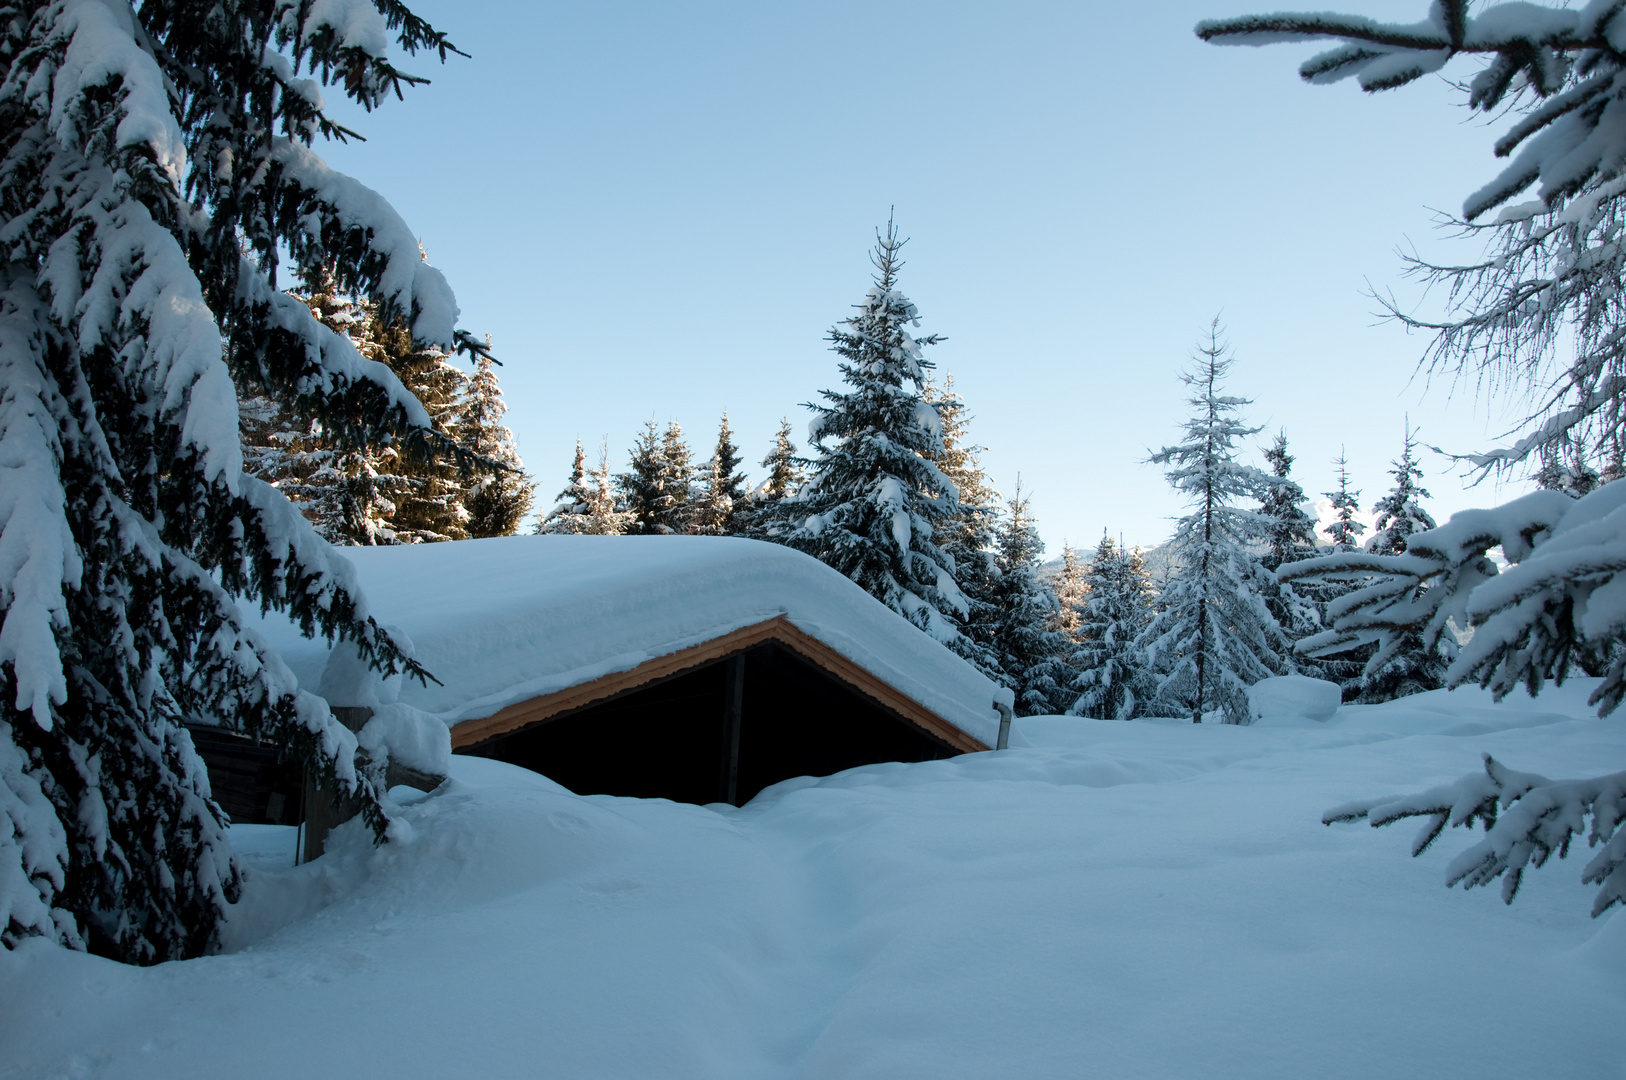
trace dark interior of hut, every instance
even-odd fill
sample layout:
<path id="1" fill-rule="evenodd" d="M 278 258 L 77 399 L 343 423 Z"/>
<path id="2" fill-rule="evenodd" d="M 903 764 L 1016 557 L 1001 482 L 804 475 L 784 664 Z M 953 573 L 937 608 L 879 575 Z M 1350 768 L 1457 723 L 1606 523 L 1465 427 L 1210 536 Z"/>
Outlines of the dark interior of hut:
<path id="1" fill-rule="evenodd" d="M 768 643 L 459 751 L 501 760 L 539 772 L 576 793 L 662 798 L 700 804 L 722 801 L 742 805 L 771 784 L 799 776 L 823 776 L 861 765 L 893 761 L 912 762 L 954 757 L 959 751 L 779 643 Z"/>

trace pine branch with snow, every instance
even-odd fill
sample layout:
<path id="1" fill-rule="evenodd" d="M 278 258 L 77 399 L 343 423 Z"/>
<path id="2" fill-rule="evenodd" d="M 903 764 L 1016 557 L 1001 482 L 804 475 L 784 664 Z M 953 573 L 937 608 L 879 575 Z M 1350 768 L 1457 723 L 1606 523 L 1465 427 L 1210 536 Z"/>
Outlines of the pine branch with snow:
<path id="1" fill-rule="evenodd" d="M 1582 882 L 1600 887 L 1591 911 L 1594 918 L 1626 900 L 1626 830 L 1619 827 L 1626 816 L 1626 772 L 1580 780 L 1552 781 L 1538 775 L 1513 771 L 1486 754 L 1483 772 L 1410 796 L 1359 801 L 1332 808 L 1322 816 L 1325 824 L 1366 819 L 1376 828 L 1415 816 L 1427 819 L 1411 846 L 1414 857 L 1426 851 L 1448 827 L 1484 825 L 1485 838 L 1453 858 L 1446 868 L 1447 886 L 1482 887 L 1501 877 L 1503 902 L 1511 904 L 1520 888 L 1526 868 L 1542 868 L 1554 854 L 1566 858 L 1573 841 L 1584 833 L 1589 847 L 1602 847 L 1582 871 Z"/>
<path id="2" fill-rule="evenodd" d="M 1619 647 L 1626 633 L 1626 511 L 1626 485 L 1616 481 L 1578 500 L 1558 491 L 1538 490 L 1497 508 L 1458 512 L 1443 526 L 1411 536 L 1404 555 L 1340 554 L 1295 565 L 1283 575 L 1366 579 L 1366 583 L 1328 610 L 1333 629 L 1302 646 L 1327 652 L 1346 642 L 1378 641 L 1380 657 L 1406 633 L 1416 633 L 1427 643 L 1444 635 L 1449 621 L 1475 630 L 1445 672 L 1445 684 L 1452 687 L 1474 682 L 1501 697 L 1521 686 L 1532 694 L 1603 655 L 1608 667 L 1591 672 L 1603 680 L 1590 699 L 1604 715 L 1618 706 L 1626 691 L 1626 658 Z M 1487 553 L 1499 546 L 1511 566 L 1500 574 Z"/>

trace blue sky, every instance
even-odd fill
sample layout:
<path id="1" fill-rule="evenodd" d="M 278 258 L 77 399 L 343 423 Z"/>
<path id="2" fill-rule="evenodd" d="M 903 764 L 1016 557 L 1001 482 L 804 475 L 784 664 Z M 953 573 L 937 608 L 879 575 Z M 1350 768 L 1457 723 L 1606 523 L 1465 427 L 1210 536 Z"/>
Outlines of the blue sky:
<path id="1" fill-rule="evenodd" d="M 323 150 L 330 161 L 388 196 L 455 287 L 467 329 L 493 335 L 520 449 L 546 500 L 563 485 L 577 436 L 594 449 L 605 436 L 616 468 L 645 419 L 679 420 L 704 458 L 726 408 L 750 466 L 763 456 L 782 414 L 805 429 L 804 403 L 839 380 L 824 336 L 868 286 L 867 251 L 892 206 L 910 243 L 901 285 L 922 310 L 922 330 L 947 336 L 932 354 L 966 397 L 993 481 L 1008 493 L 1020 473 L 1053 556 L 1064 541 L 1092 547 L 1104 527 L 1142 545 L 1161 542 L 1180 507 L 1146 452 L 1174 438 L 1184 402 L 1177 376 L 1212 316 L 1220 315 L 1237 357 L 1231 391 L 1254 398 L 1252 422 L 1286 430 L 1301 483 L 1314 493 L 1332 486 L 1331 458 L 1344 446 L 1365 505 L 1385 492 L 1407 412 L 1426 441 L 1457 450 L 1481 449 L 1509 420 L 1502 406 L 1412 376 L 1426 340 L 1379 321 L 1368 286 L 1419 298 L 1400 274 L 1399 245 L 1462 260 L 1475 250 L 1438 237 L 1431 209 L 1452 209 L 1497 171 L 1488 129 L 1439 78 L 1380 95 L 1298 81 L 1305 47 L 1216 48 L 1190 33 L 1196 20 L 1271 8 L 1232 0 L 1131 5 L 937 2 L 471 4 L 414 3 L 474 58 L 404 63 L 435 81 L 369 117 L 339 110 L 369 141 Z M 1432 454 L 1423 461 L 1437 516 L 1504 496 L 1487 486 L 1470 491 Z M 1355 0 L 1352 11 L 1409 22 L 1425 15 L 1424 0 Z"/>

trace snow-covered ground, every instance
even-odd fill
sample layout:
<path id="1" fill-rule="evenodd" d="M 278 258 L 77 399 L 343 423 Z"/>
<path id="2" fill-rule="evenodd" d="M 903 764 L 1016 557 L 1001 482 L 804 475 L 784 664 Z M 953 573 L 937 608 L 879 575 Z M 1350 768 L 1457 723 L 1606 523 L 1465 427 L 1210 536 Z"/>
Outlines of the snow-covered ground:
<path id="1" fill-rule="evenodd" d="M 291 869 L 291 837 L 272 828 L 233 831 L 254 868 L 229 954 L 141 971 L 36 943 L 0 957 L 0 1077 L 345 1078 L 1206 1077 L 1622 1077 L 1626 1059 L 1626 913 L 1591 920 L 1577 857 L 1533 873 L 1511 908 L 1492 890 L 1446 891 L 1441 868 L 1471 837 L 1456 829 L 1419 860 L 1406 857 L 1413 827 L 1321 826 L 1320 811 L 1348 799 L 1417 789 L 1471 772 L 1485 750 L 1518 768 L 1565 776 L 1617 770 L 1626 762 L 1626 716 L 1597 721 L 1584 706 L 1585 683 L 1539 697 L 1494 705 L 1480 692 L 1434 693 L 1383 706 L 1342 708 L 1331 722 L 1269 720 L 1251 728 L 1039 718 L 1020 722 L 1034 747 L 931 763 L 866 767 L 820 781 L 789 781 L 739 809 L 568 794 L 544 779 L 495 762 L 458 758 L 453 783 L 408 807 L 409 839 L 374 851 L 351 826 L 324 860 Z"/>

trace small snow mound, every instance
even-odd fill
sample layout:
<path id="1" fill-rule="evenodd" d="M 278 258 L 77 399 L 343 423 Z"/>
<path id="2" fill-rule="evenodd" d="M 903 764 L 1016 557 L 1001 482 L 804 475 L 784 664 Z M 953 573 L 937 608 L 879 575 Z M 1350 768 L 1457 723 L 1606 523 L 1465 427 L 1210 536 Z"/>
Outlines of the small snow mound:
<path id="1" fill-rule="evenodd" d="M 376 759 L 383 756 L 406 767 L 430 774 L 443 776 L 450 772 L 452 757 L 449 728 L 435 716 L 402 703 L 380 704 L 359 734 L 358 740 Z"/>
<path id="2" fill-rule="evenodd" d="M 1254 721 L 1280 716 L 1301 717 L 1317 721 L 1331 720 L 1341 704 L 1341 689 L 1336 683 L 1304 676 L 1289 675 L 1264 679 L 1249 688 L 1250 714 Z"/>

